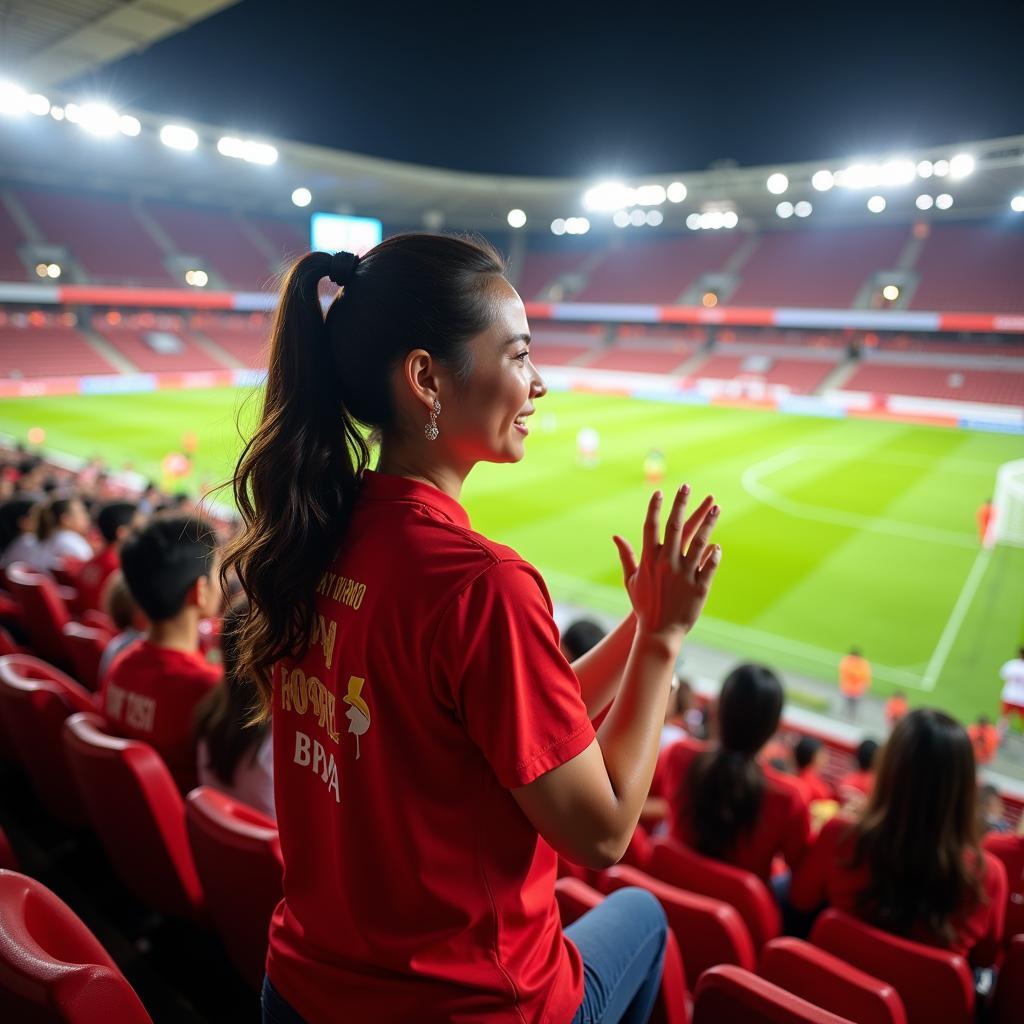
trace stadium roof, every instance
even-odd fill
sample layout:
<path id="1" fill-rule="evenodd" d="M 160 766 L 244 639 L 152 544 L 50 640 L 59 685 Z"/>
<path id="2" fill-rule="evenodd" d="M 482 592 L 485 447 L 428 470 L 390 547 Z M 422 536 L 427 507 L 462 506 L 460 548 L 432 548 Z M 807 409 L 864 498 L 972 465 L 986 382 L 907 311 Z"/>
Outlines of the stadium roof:
<path id="1" fill-rule="evenodd" d="M 235 4 L 237 0 L 58 0 L 7 0 L 0 11 L 3 31 L 0 58 L 8 74 L 31 81 L 36 88 L 44 88 L 141 50 L 158 41 L 183 30 L 213 14 Z"/>

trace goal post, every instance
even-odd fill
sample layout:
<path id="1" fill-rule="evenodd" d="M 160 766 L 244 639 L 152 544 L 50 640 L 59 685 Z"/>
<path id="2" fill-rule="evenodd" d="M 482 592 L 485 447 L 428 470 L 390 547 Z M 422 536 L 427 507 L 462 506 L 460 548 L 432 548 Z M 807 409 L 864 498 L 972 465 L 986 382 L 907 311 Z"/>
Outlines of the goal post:
<path id="1" fill-rule="evenodd" d="M 994 507 L 993 538 L 995 542 L 1024 548 L 1024 458 L 1003 464 L 997 472 L 995 493 L 993 503 Z"/>

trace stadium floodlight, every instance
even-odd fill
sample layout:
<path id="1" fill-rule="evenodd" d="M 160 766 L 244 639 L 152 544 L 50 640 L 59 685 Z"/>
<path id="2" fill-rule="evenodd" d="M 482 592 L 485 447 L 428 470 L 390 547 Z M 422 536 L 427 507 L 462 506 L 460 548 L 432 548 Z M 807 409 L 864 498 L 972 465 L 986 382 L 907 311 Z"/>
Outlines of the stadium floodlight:
<path id="1" fill-rule="evenodd" d="M 946 210 L 952 207 L 954 202 L 953 195 L 946 193 L 938 195 L 935 199 L 935 206 L 939 209 Z"/>
<path id="2" fill-rule="evenodd" d="M 108 138 L 117 134 L 120 130 L 119 115 L 113 108 L 106 104 L 95 102 L 88 102 L 80 105 L 78 123 L 81 128 L 94 136 L 102 138 Z"/>
<path id="3" fill-rule="evenodd" d="M 815 190 L 824 192 L 829 190 L 835 185 L 835 177 L 831 171 L 824 169 L 815 172 L 811 179 L 812 186 Z"/>
<path id="4" fill-rule="evenodd" d="M 682 182 L 674 181 L 668 187 L 666 191 L 667 199 L 673 203 L 679 203 L 685 200 L 688 192 L 686 185 Z"/>
<path id="5" fill-rule="evenodd" d="M 787 176 L 779 171 L 770 175 L 767 180 L 766 185 L 769 192 L 774 195 L 780 195 L 786 192 L 789 185 L 789 180 Z"/>
<path id="6" fill-rule="evenodd" d="M 514 208 L 509 211 L 507 215 L 507 222 L 512 228 L 517 229 L 524 227 L 527 222 L 527 215 L 522 209 Z"/>
<path id="7" fill-rule="evenodd" d="M 702 296 L 702 305 L 706 308 L 714 308 L 718 303 L 718 297 L 716 293 L 712 291 L 707 291 Z"/>
<path id="8" fill-rule="evenodd" d="M 664 222 L 664 217 L 660 210 L 653 209 L 646 212 L 646 225 L 655 227 L 659 226 Z"/>
<path id="9" fill-rule="evenodd" d="M 928 160 L 921 160 L 916 167 L 916 171 L 919 177 L 923 179 L 928 179 L 934 174 L 934 166 L 932 162 Z"/>
<path id="10" fill-rule="evenodd" d="M 119 117 L 119 129 L 122 134 L 129 137 L 137 137 L 141 132 L 141 121 L 132 115 L 124 114 Z"/>
<path id="11" fill-rule="evenodd" d="M 739 220 L 738 214 L 734 211 L 726 211 L 723 215 L 723 227 L 727 229 L 735 228 L 738 224 Z"/>
<path id="12" fill-rule="evenodd" d="M 190 269 L 186 271 L 184 276 L 186 284 L 192 287 L 205 287 L 209 280 L 207 272 L 201 269 Z"/>
<path id="13" fill-rule="evenodd" d="M 13 82 L 3 81 L 0 85 L 0 114 L 12 116 L 19 116 L 27 110 L 28 97 L 27 91 Z"/>
<path id="14" fill-rule="evenodd" d="M 1012 211 L 1018 213 L 1024 213 L 1024 194 L 1017 194 L 1010 201 L 1010 206 Z"/>
<path id="15" fill-rule="evenodd" d="M 709 211 L 701 214 L 701 227 L 705 229 L 715 230 L 719 230 L 723 228 L 725 223 L 724 217 L 724 213 L 720 211 Z"/>
<path id="16" fill-rule="evenodd" d="M 925 211 L 932 208 L 934 204 L 934 200 L 932 196 L 928 194 L 922 194 L 917 196 L 916 201 L 916 205 L 919 210 Z"/>
<path id="17" fill-rule="evenodd" d="M 700 230 L 701 226 L 701 216 L 695 212 L 687 216 L 685 223 L 688 229 L 693 230 Z"/>
<path id="18" fill-rule="evenodd" d="M 914 180 L 917 170 L 913 161 L 903 158 L 895 158 L 885 162 L 879 169 L 880 184 L 886 186 L 897 186 L 909 184 Z"/>
<path id="19" fill-rule="evenodd" d="M 794 206 L 793 211 L 796 216 L 800 218 L 806 218 L 814 211 L 811 203 L 807 201 L 799 201 Z"/>
<path id="20" fill-rule="evenodd" d="M 783 219 L 788 219 L 794 214 L 794 208 L 793 204 L 787 201 L 781 201 L 776 207 L 776 215 Z"/>
<path id="21" fill-rule="evenodd" d="M 898 286 L 894 284 L 888 284 L 883 287 L 882 291 L 882 295 L 885 300 L 892 302 L 898 299 L 900 294 L 900 290 Z"/>
<path id="22" fill-rule="evenodd" d="M 276 163 L 278 156 L 277 148 L 270 144 L 231 136 L 224 136 L 218 140 L 217 149 L 220 154 L 227 157 L 266 166 Z"/>
<path id="23" fill-rule="evenodd" d="M 47 264 L 42 262 L 36 264 L 35 269 L 37 276 L 42 277 L 47 277 Z"/>
<path id="24" fill-rule="evenodd" d="M 602 212 L 609 212 L 622 208 L 636 205 L 636 197 L 635 190 L 626 186 L 622 182 L 603 182 L 585 191 L 583 198 L 583 205 L 587 210 Z"/>
<path id="25" fill-rule="evenodd" d="M 46 276 L 51 279 L 56 279 L 60 277 L 62 272 L 62 269 L 60 265 L 56 263 L 49 263 L 46 267 Z"/>
<path id="26" fill-rule="evenodd" d="M 631 222 L 630 213 L 625 210 L 617 210 L 613 216 L 613 222 L 616 227 L 621 228 L 625 228 L 629 227 Z"/>
<path id="27" fill-rule="evenodd" d="M 943 159 L 935 161 L 933 165 L 933 172 L 935 176 L 944 177 L 950 172 L 950 161 Z"/>
<path id="28" fill-rule="evenodd" d="M 294 205 L 298 207 L 304 207 L 309 206 L 312 200 L 312 193 L 308 188 L 302 187 L 295 188 L 291 195 L 291 200 Z"/>
<path id="29" fill-rule="evenodd" d="M 632 211 L 630 215 L 630 223 L 634 226 L 639 227 L 644 225 L 646 219 L 644 211 L 636 209 Z"/>
<path id="30" fill-rule="evenodd" d="M 590 223 L 588 219 L 584 217 L 570 217 L 564 221 L 565 233 L 575 235 L 581 235 L 587 233 L 590 228 Z"/>
<path id="31" fill-rule="evenodd" d="M 551 222 L 550 229 L 554 235 L 564 235 L 566 232 L 566 220 L 562 218 L 557 218 Z"/>
<path id="32" fill-rule="evenodd" d="M 638 187 L 635 191 L 635 200 L 638 205 L 647 206 L 657 206 L 665 203 L 667 196 L 666 190 L 662 185 L 655 184 L 653 185 L 643 185 Z"/>
<path id="33" fill-rule="evenodd" d="M 30 113 L 36 116 L 45 116 L 50 113 L 51 105 L 49 100 L 46 96 L 39 93 L 33 93 L 27 97 L 26 104 L 26 110 Z"/>
<path id="34" fill-rule="evenodd" d="M 78 104 L 72 102 L 65 105 L 64 108 L 64 118 L 69 122 L 75 124 L 80 123 L 80 108 Z"/>
<path id="35" fill-rule="evenodd" d="M 192 128 L 182 125 L 170 124 L 162 127 L 159 136 L 162 143 L 166 146 L 173 149 L 186 152 L 193 151 L 197 148 L 199 140 L 196 132 Z"/>
<path id="36" fill-rule="evenodd" d="M 872 195 L 867 202 L 867 207 L 870 212 L 875 213 L 880 213 L 886 209 L 886 199 L 880 195 Z"/>
<path id="37" fill-rule="evenodd" d="M 66 116 L 65 109 L 63 106 L 53 105 L 50 110 L 50 115 L 54 120 L 59 122 L 64 120 Z"/>
<path id="38" fill-rule="evenodd" d="M 971 154 L 965 153 L 960 153 L 953 156 L 949 163 L 949 176 L 954 179 L 958 180 L 968 176 L 975 170 L 975 159 Z"/>

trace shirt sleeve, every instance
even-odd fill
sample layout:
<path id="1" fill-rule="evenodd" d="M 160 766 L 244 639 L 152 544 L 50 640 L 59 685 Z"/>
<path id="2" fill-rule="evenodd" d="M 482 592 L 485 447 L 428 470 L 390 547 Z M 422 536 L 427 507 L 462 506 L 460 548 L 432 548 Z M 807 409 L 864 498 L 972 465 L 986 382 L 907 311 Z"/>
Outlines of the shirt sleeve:
<path id="1" fill-rule="evenodd" d="M 808 912 L 816 910 L 826 903 L 828 895 L 827 881 L 830 869 L 836 858 L 836 841 L 839 829 L 845 826 L 837 819 L 833 819 L 824 826 L 814 842 L 806 851 L 793 873 L 790 895 L 790 901 L 795 909 Z"/>
<path id="2" fill-rule="evenodd" d="M 436 695 L 456 714 L 493 769 L 500 783 L 508 789 L 525 785 L 580 754 L 596 736 L 581 695 L 578 679 L 559 649 L 557 629 L 551 614 L 550 600 L 538 573 L 524 562 L 497 562 L 479 575 L 454 598 L 443 613 L 432 645 L 431 676 Z"/>

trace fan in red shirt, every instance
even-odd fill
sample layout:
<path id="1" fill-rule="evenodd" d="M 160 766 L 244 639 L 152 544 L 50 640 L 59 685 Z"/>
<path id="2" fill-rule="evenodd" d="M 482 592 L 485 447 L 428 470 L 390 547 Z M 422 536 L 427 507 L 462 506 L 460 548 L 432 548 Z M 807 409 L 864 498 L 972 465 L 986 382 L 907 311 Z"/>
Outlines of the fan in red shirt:
<path id="1" fill-rule="evenodd" d="M 1006 873 L 1001 863 L 978 846 L 974 752 L 964 729 L 950 717 L 932 709 L 917 709 L 898 722 L 882 753 L 874 789 L 859 821 L 838 816 L 827 823 L 793 878 L 789 899 L 798 910 L 813 911 L 825 904 L 857 915 L 873 925 L 920 942 L 941 946 L 968 956 L 977 967 L 993 963 L 1003 934 L 1007 891 Z"/>
<path id="2" fill-rule="evenodd" d="M 458 497 L 475 462 L 513 463 L 523 458 L 527 418 L 546 389 L 529 360 L 528 326 L 522 301 L 504 278 L 501 259 L 486 243 L 424 234 L 391 237 L 365 255 L 312 253 L 295 263 L 284 286 L 271 346 L 263 419 L 239 464 L 233 483 L 244 526 L 225 556 L 250 598 L 250 615 L 240 634 L 238 676 L 255 680 L 264 711 L 272 712 L 276 803 L 284 863 L 284 897 L 272 920 L 263 1003 L 265 1020 L 407 1022 L 551 1022 L 596 1019 L 646 1020 L 660 981 L 666 926 L 658 901 L 639 889 L 622 890 L 562 933 L 554 893 L 557 854 L 590 867 L 608 866 L 626 850 L 649 788 L 675 659 L 705 600 L 719 555 L 708 539 L 718 511 L 709 497 L 686 519 L 686 488 L 675 494 L 662 543 L 659 494 L 650 504 L 639 562 L 623 539 L 617 541 L 634 613 L 571 667 L 561 653 L 547 592 L 539 573 L 512 550 L 475 532 Z M 323 318 L 317 290 L 324 275 L 343 288 Z M 358 423 L 373 429 L 381 447 L 376 473 Z M 591 720 L 612 704 L 596 734 Z M 618 938 L 612 967 L 606 935 Z"/>
<path id="3" fill-rule="evenodd" d="M 196 518 L 159 517 L 125 540 L 121 554 L 122 570 L 130 592 L 150 621 L 146 637 L 130 646 L 114 660 L 102 683 L 99 705 L 111 725 L 119 734 L 151 744 L 162 756 L 183 793 L 196 786 L 196 758 L 193 735 L 193 723 L 198 702 L 221 680 L 220 668 L 206 662 L 199 652 L 199 620 L 220 610 L 220 591 L 211 579 L 216 567 L 216 539 L 208 523 Z"/>
<path id="4" fill-rule="evenodd" d="M 802 735 L 795 745 L 793 754 L 797 770 L 797 779 L 808 803 L 824 800 L 835 800 L 835 794 L 831 786 L 824 778 L 822 774 L 828 761 L 828 750 L 819 738 Z"/>
<path id="5" fill-rule="evenodd" d="M 677 838 L 704 855 L 722 860 L 757 874 L 766 884 L 770 881 L 774 856 L 782 855 L 792 870 L 801 861 L 810 839 L 810 824 L 805 800 L 794 779 L 757 763 L 756 755 L 777 729 L 783 703 L 783 687 L 774 673 L 760 665 L 742 665 L 732 671 L 723 683 L 717 707 L 719 738 L 716 746 L 693 740 L 682 740 L 664 751 L 664 795 L 673 806 L 672 831 Z"/>
<path id="6" fill-rule="evenodd" d="M 96 518 L 96 524 L 103 541 L 103 547 L 77 570 L 74 581 L 78 594 L 74 606 L 81 611 L 103 609 L 103 593 L 110 576 L 120 568 L 119 549 L 137 512 L 137 506 L 132 502 L 116 501 L 105 504 L 100 510 Z"/>
<path id="7" fill-rule="evenodd" d="M 849 809 L 861 807 L 865 797 L 869 796 L 874 786 L 874 768 L 879 748 L 878 742 L 872 739 L 865 739 L 856 748 L 855 755 L 858 766 L 857 770 L 842 776 L 837 785 L 837 791 L 843 807 Z"/>

